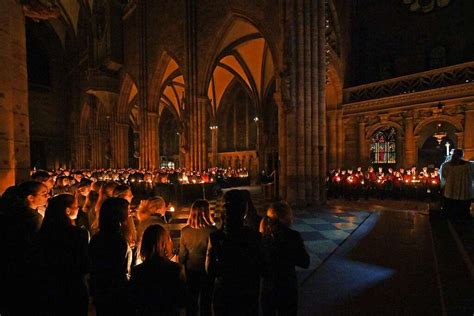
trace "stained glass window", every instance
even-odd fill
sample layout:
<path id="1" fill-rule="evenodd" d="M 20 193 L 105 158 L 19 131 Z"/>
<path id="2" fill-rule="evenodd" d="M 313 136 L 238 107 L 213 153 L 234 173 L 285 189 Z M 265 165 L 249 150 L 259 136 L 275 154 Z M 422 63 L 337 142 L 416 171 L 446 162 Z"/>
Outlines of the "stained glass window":
<path id="1" fill-rule="evenodd" d="M 396 132 L 395 128 L 391 127 L 384 127 L 375 132 L 372 138 L 371 151 L 371 157 L 372 163 L 377 164 L 391 164 L 396 163 Z"/>

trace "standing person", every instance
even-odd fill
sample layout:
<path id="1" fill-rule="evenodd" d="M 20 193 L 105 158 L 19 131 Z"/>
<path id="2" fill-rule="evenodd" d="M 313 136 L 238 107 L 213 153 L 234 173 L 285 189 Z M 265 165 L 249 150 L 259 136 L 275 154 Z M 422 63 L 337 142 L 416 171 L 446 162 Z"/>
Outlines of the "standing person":
<path id="1" fill-rule="evenodd" d="M 305 248 L 301 235 L 296 231 L 289 228 L 293 221 L 292 211 L 289 205 L 284 201 L 280 201 L 272 204 L 267 212 L 267 216 L 261 223 L 260 229 L 263 234 L 262 241 L 262 248 L 264 255 L 265 268 L 263 276 L 262 291 L 262 309 L 264 315 L 297 315 L 297 305 L 298 299 L 297 280 L 295 266 L 304 268 L 308 268 L 310 261 L 309 256 Z"/>
<path id="2" fill-rule="evenodd" d="M 93 236 L 99 229 L 100 213 L 101 207 L 105 200 L 113 196 L 114 190 L 118 185 L 118 183 L 111 181 L 112 182 L 103 182 L 100 187 L 98 195 L 97 200 L 94 207 L 94 212 L 90 212 L 89 221 L 91 225 L 91 232 Z"/>
<path id="3" fill-rule="evenodd" d="M 48 172 L 44 170 L 37 170 L 31 175 L 31 179 L 34 181 L 40 182 L 44 184 L 47 188 L 49 193 L 51 194 L 55 183 L 55 180 L 53 176 Z"/>
<path id="4" fill-rule="evenodd" d="M 183 308 L 186 306 L 187 298 L 184 269 L 181 264 L 173 262 L 169 259 L 173 254 L 172 250 L 173 248 L 171 239 L 167 230 L 160 225 L 156 224 L 150 226 L 145 230 L 140 248 L 140 254 L 143 262 L 135 267 L 132 271 L 129 289 L 129 301 L 136 315 L 179 315 Z"/>
<path id="5" fill-rule="evenodd" d="M 35 275 L 34 270 L 33 251 L 43 219 L 42 215 L 39 214 L 38 208 L 44 208 L 48 201 L 49 194 L 47 186 L 40 182 L 34 181 L 27 181 L 14 188 L 9 188 L 2 197 L 1 209 L 2 217 L 0 232 L 0 238 L 2 253 L 2 268 L 0 272 L 2 275 L 1 285 L 2 289 L 2 304 L 11 315 L 23 315 L 30 314 L 31 306 L 25 305 L 24 298 L 29 297 L 36 298 L 36 292 L 32 285 L 32 281 Z"/>
<path id="6" fill-rule="evenodd" d="M 249 190 L 241 190 L 245 198 L 246 203 L 247 207 L 246 208 L 246 212 L 244 218 L 244 226 L 246 226 L 250 228 L 255 231 L 259 231 L 259 225 L 262 218 L 259 216 L 257 210 L 254 205 L 252 199 L 251 194 Z"/>
<path id="7" fill-rule="evenodd" d="M 89 247 L 89 251 L 91 263 L 90 289 L 97 315 L 127 315 L 126 292 L 126 288 L 132 260 L 132 252 L 125 235 L 125 227 L 128 223 L 127 219 L 129 215 L 129 204 L 125 199 L 112 197 L 104 201 L 100 209 L 99 230 L 97 234 L 92 237 Z"/>
<path id="8" fill-rule="evenodd" d="M 156 196 L 142 201 L 140 205 L 137 210 L 137 216 L 139 220 L 139 223 L 137 227 L 137 243 L 139 246 L 143 233 L 147 227 L 154 224 L 159 224 L 166 228 L 167 224 L 165 216 L 166 212 L 166 203 L 164 199 L 160 196 Z"/>
<path id="9" fill-rule="evenodd" d="M 462 159 L 464 154 L 462 149 L 455 149 L 450 160 L 442 164 L 441 169 L 441 179 L 444 184 L 443 193 L 444 201 L 447 211 L 447 216 L 453 218 L 460 218 L 464 219 L 471 218 L 470 211 L 471 201 L 474 197 L 473 183 L 474 179 L 474 163 Z"/>
<path id="10" fill-rule="evenodd" d="M 88 236 L 86 231 L 73 225 L 72 221 L 76 219 L 79 211 L 77 200 L 72 194 L 61 194 L 54 197 L 49 201 L 41 229 L 39 233 L 38 251 L 38 263 L 39 271 L 38 276 L 41 314 L 50 315 L 88 315 L 88 294 L 84 279 L 88 269 Z"/>
<path id="11" fill-rule="evenodd" d="M 188 219 L 187 226 L 183 227 L 181 231 L 179 254 L 179 262 L 184 265 L 186 272 L 187 282 L 190 293 L 190 301 L 187 308 L 187 315 L 198 315 L 198 310 L 200 315 L 211 315 L 212 289 L 212 283 L 205 270 L 206 253 L 208 246 L 209 235 L 216 230 L 215 225 L 210 217 L 209 204 L 207 200 L 196 200 L 193 204 Z"/>
<path id="12" fill-rule="evenodd" d="M 206 263 L 206 269 L 211 278 L 215 280 L 213 300 L 214 315 L 258 315 L 259 307 L 258 302 L 260 277 L 262 265 L 262 260 L 260 247 L 261 243 L 261 234 L 244 226 L 244 217 L 246 209 L 245 198 L 241 190 L 230 190 L 224 194 L 224 221 L 223 228 L 210 234 Z"/>

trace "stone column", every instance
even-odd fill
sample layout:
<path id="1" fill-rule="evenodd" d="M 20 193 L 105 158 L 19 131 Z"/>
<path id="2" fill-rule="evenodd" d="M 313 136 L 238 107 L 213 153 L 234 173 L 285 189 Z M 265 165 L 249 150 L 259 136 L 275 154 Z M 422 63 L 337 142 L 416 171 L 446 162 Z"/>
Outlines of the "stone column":
<path id="1" fill-rule="evenodd" d="M 465 159 L 474 160 L 474 104 L 472 104 L 467 106 L 465 111 L 464 126 L 464 153 Z"/>
<path id="2" fill-rule="evenodd" d="M 416 162 L 415 158 L 415 154 L 416 147 L 414 133 L 414 119 L 412 113 L 407 113 L 404 118 L 405 132 L 405 149 L 404 166 L 407 168 L 414 166 Z"/>
<path id="3" fill-rule="evenodd" d="M 284 58 L 286 67 L 285 72 L 290 82 L 289 89 L 283 83 L 282 91 L 290 90 L 285 94 L 286 112 L 286 135 L 279 140 L 286 142 L 286 185 L 279 188 L 287 193 L 280 192 L 292 205 L 303 206 L 325 203 L 325 181 L 327 152 L 326 143 L 325 67 L 325 1 L 297 0 L 293 2 L 285 2 L 285 54 Z"/>
<path id="4" fill-rule="evenodd" d="M 142 111 L 143 114 L 140 127 L 140 168 L 153 169 L 157 166 L 158 162 L 158 158 L 157 141 L 158 117 L 157 113 L 150 111 Z"/>
<path id="5" fill-rule="evenodd" d="M 278 140 L 279 138 L 278 147 L 279 156 L 278 167 L 278 193 L 279 197 L 283 199 L 287 199 L 287 168 L 286 170 L 287 162 L 287 146 L 286 137 L 287 133 L 286 116 L 286 108 L 284 103 L 280 92 L 275 92 L 274 97 L 275 101 L 278 106 Z"/>
<path id="6" fill-rule="evenodd" d="M 28 179 L 30 166 L 29 134 L 28 93 L 27 80 L 26 55 L 25 22 L 21 6 L 13 0 L 0 1 L 0 16 L 2 16 L 2 23 L 0 23 L 0 40 L 2 44 L 0 48 L 0 170 L 0 195 L 7 187 Z"/>
<path id="7" fill-rule="evenodd" d="M 212 167 L 213 167 L 217 166 L 218 150 L 218 128 L 213 128 L 211 131 L 211 147 L 212 152 L 211 161 Z M 215 125 L 213 126 L 218 126 L 216 125 Z"/>
<path id="8" fill-rule="evenodd" d="M 337 111 L 337 166 L 338 168 L 342 168 L 344 163 L 345 139 L 345 128 L 343 122 L 343 113 L 342 109 Z"/>
<path id="9" fill-rule="evenodd" d="M 329 139 L 329 143 L 328 168 L 330 169 L 334 169 L 336 168 L 338 163 L 337 159 L 338 151 L 337 141 L 338 137 L 337 122 L 337 110 L 333 110 L 335 111 L 330 111 L 327 116 L 328 120 L 329 136 L 328 134 Z"/>
<path id="10" fill-rule="evenodd" d="M 117 122 L 115 124 L 115 132 L 116 138 L 114 144 L 114 155 L 116 158 L 116 162 L 117 168 L 121 168 L 128 167 L 128 152 L 129 146 L 128 133 L 129 125 L 125 123 Z"/>
<path id="11" fill-rule="evenodd" d="M 359 117 L 358 119 L 358 123 L 359 145 L 359 165 L 364 166 L 364 167 L 368 165 L 368 151 L 366 139 L 366 134 L 365 130 L 366 126 L 366 122 L 365 117 Z"/>
<path id="12" fill-rule="evenodd" d="M 80 134 L 78 138 L 78 143 L 77 154 L 78 156 L 77 161 L 78 165 L 72 167 L 82 168 L 86 168 L 87 159 L 89 159 L 87 152 L 87 135 L 81 134 Z"/>
<path id="13" fill-rule="evenodd" d="M 192 169 L 202 170 L 207 168 L 207 144 L 206 140 L 207 136 L 207 130 L 210 128 L 207 125 L 207 117 L 208 109 L 210 106 L 210 99 L 206 96 L 201 96 L 197 98 L 197 103 L 192 105 L 192 110 L 190 113 L 190 144 L 191 152 L 190 150 L 192 165 Z"/>

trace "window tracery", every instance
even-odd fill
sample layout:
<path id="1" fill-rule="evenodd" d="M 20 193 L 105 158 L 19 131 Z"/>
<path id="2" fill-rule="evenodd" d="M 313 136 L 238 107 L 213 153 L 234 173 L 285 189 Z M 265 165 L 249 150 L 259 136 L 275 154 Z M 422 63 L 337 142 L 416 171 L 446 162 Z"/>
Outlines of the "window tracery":
<path id="1" fill-rule="evenodd" d="M 372 138 L 371 149 L 371 162 L 375 164 L 392 164 L 396 163 L 396 131 L 394 127 L 383 127 L 375 132 Z"/>

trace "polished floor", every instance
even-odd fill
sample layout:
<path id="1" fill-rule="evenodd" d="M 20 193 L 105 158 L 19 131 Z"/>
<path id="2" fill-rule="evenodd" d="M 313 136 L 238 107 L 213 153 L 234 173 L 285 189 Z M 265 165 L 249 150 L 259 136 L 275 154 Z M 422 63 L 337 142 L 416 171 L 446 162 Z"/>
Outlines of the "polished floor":
<path id="1" fill-rule="evenodd" d="M 331 255 L 325 262 L 304 281 L 300 288 L 299 315 L 474 315 L 474 283 L 464 259 L 449 228 L 449 222 L 445 220 L 430 220 L 428 214 L 420 211 L 407 211 L 385 207 L 384 211 L 374 210 L 364 221 Z M 354 208 L 348 205 L 344 211 Z"/>

